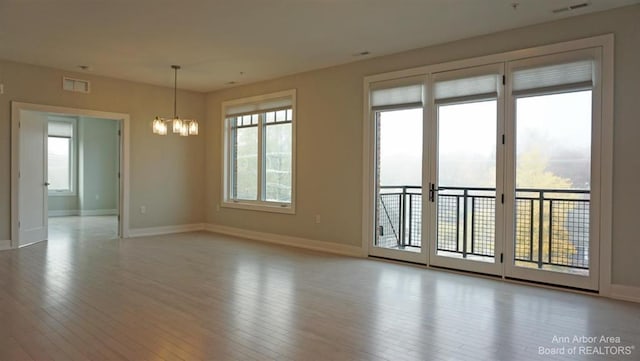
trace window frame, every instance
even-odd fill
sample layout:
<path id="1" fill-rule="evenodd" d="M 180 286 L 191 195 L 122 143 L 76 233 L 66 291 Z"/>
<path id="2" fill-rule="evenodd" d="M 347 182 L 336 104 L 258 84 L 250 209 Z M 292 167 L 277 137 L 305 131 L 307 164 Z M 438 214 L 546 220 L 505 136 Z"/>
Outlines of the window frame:
<path id="1" fill-rule="evenodd" d="M 56 190 L 49 188 L 48 191 L 48 196 L 77 196 L 77 151 L 77 121 L 75 118 L 53 117 L 49 117 L 47 124 L 47 157 L 48 155 L 48 142 L 49 138 L 65 138 L 69 139 L 69 190 Z M 70 138 L 60 136 L 50 135 L 48 131 L 48 124 L 52 122 L 59 123 L 70 123 L 72 127 L 72 134 Z M 48 177 L 48 159 L 47 161 L 47 179 Z"/>
<path id="2" fill-rule="evenodd" d="M 223 164 L 222 181 L 223 186 L 220 207 L 289 214 L 295 214 L 296 186 L 296 120 L 297 116 L 296 103 L 296 89 L 285 90 L 285 91 L 226 101 L 222 102 L 221 111 L 221 118 L 223 138 L 222 147 Z M 258 149 L 257 200 L 247 200 L 234 198 L 232 194 L 234 189 L 233 154 L 233 130 L 227 116 L 227 108 L 246 105 L 255 105 L 283 98 L 290 98 L 292 117 L 291 124 L 291 199 L 290 203 L 263 200 L 266 188 L 266 175 L 264 170 L 265 162 L 265 145 L 263 141 L 265 130 L 268 125 L 264 120 L 263 114 L 270 110 L 256 110 L 255 113 L 260 113 L 257 126 L 258 132 Z"/>

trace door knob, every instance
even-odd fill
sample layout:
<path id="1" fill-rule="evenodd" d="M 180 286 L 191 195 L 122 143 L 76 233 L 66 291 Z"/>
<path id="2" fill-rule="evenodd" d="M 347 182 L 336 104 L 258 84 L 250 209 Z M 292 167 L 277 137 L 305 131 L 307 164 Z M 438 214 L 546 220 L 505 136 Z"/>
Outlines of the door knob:
<path id="1" fill-rule="evenodd" d="M 49 182 L 45 182 L 44 185 L 44 186 L 48 186 L 47 187 L 51 184 Z"/>

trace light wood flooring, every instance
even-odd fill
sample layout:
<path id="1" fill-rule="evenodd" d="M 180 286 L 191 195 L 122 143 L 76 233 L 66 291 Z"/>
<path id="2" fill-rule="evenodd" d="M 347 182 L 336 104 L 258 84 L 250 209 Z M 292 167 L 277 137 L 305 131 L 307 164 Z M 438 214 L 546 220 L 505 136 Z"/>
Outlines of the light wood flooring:
<path id="1" fill-rule="evenodd" d="M 52 217 L 48 218 L 48 240 L 57 242 L 62 241 L 67 242 L 75 240 L 89 241 L 96 240 L 105 240 L 118 238 L 118 223 L 117 216 L 67 216 L 63 217 Z"/>
<path id="2" fill-rule="evenodd" d="M 203 232 L 182 234 L 122 240 L 83 240 L 72 239 L 44 242 L 21 249 L 0 252 L 0 360 L 400 360 L 551 360 L 555 359 L 598 360 L 640 360 L 640 305 L 591 296 L 516 284 L 374 260 L 350 258 L 265 244 Z M 554 342 L 554 337 L 595 336 L 620 337 L 619 345 L 633 347 L 631 356 L 539 356 L 539 347 L 604 346 L 607 344 L 570 344 Z"/>

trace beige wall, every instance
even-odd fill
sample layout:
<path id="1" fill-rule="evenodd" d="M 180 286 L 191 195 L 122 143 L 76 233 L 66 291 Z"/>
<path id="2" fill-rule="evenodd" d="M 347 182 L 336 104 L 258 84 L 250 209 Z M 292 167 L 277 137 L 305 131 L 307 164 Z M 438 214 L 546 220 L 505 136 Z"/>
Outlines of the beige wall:
<path id="1" fill-rule="evenodd" d="M 10 236 L 10 102 L 15 101 L 130 114 L 131 127 L 130 154 L 130 229 L 160 226 L 199 223 L 203 221 L 204 175 L 203 136 L 184 138 L 176 136 L 159 137 L 151 134 L 151 121 L 155 115 L 171 115 L 173 111 L 173 94 L 171 89 L 85 74 L 79 74 L 42 67 L 4 61 L 0 61 L 0 82 L 4 84 L 4 94 L 0 95 L 0 240 L 8 240 Z M 205 96 L 200 93 L 180 91 L 178 101 L 181 117 L 205 119 Z M 68 92 L 61 89 L 62 75 L 91 80 L 91 94 L 84 94 Z M 138 211 L 141 205 L 147 205 L 147 213 L 143 215 Z M 172 74 L 167 67 L 167 78 L 172 80 Z"/>
<path id="2" fill-rule="evenodd" d="M 640 191 L 637 180 L 640 175 L 640 148 L 636 139 L 640 131 L 638 94 L 640 94 L 640 6 L 633 6 L 474 38 L 296 75 L 216 92 L 207 96 L 208 124 L 206 134 L 207 195 L 206 214 L 208 222 L 216 224 L 357 246 L 361 244 L 363 77 L 367 75 L 513 50 L 615 32 L 615 109 L 613 257 L 613 283 L 640 286 L 640 263 L 636 261 L 640 252 L 640 241 L 636 229 Z M 297 88 L 297 211 L 295 215 L 275 214 L 224 208 L 217 210 L 221 194 L 221 101 L 278 91 Z M 322 224 L 314 224 L 315 214 L 321 214 Z"/>

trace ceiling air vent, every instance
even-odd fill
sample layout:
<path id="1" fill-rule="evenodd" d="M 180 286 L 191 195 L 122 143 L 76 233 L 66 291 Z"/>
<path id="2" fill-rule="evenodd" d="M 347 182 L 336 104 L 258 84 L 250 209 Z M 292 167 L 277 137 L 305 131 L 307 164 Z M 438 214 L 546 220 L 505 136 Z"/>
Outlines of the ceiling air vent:
<path id="1" fill-rule="evenodd" d="M 90 93 L 90 82 L 87 80 L 78 79 L 66 77 L 63 77 L 62 84 L 64 90 L 68 91 L 84 93 Z"/>
<path id="2" fill-rule="evenodd" d="M 586 3 L 583 3 L 572 5 L 566 7 L 560 8 L 551 11 L 555 14 L 579 9 L 584 8 L 590 5 L 588 2 L 584 2 Z"/>

